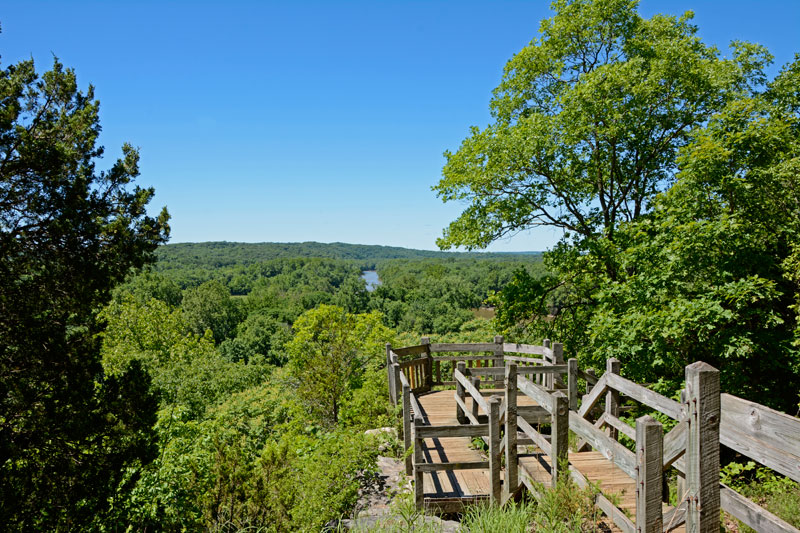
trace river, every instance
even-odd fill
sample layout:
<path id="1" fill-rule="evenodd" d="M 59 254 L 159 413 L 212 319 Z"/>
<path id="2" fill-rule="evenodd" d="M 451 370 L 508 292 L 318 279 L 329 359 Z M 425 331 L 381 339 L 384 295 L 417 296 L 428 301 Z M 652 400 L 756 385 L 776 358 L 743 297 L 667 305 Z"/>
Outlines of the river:
<path id="1" fill-rule="evenodd" d="M 371 292 L 374 291 L 377 286 L 381 285 L 381 282 L 376 271 L 372 270 L 362 271 L 361 277 L 366 281 L 366 285 L 367 291 Z"/>

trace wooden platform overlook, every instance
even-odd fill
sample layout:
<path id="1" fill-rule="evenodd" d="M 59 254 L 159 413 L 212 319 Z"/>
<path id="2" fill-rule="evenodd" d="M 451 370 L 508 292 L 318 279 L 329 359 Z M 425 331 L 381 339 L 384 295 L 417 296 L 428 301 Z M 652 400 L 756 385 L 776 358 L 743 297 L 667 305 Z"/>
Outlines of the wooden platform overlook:
<path id="1" fill-rule="evenodd" d="M 542 346 L 511 344 L 496 336 L 494 343 L 432 344 L 424 337 L 420 345 L 401 348 L 386 347 L 388 382 L 392 402 L 403 405 L 403 429 L 405 450 L 414 449 L 406 458 L 406 474 L 413 476 L 417 507 L 446 512 L 459 512 L 468 504 L 488 500 L 501 505 L 526 489 L 536 496 L 567 474 L 580 486 L 599 486 L 594 502 L 623 533 L 674 531 L 719 531 L 720 508 L 758 531 L 799 533 L 797 529 L 719 482 L 721 444 L 728 447 L 792 479 L 800 482 L 800 419 L 719 391 L 719 371 L 700 361 L 686 367 L 686 388 L 678 402 L 622 377 L 619 361 L 610 359 L 602 376 L 579 368 L 575 358 L 564 362 L 562 345 L 545 340 Z M 672 419 L 669 432 L 649 414 L 638 418 L 634 428 L 620 418 L 622 400 L 637 402 L 662 419 Z M 678 475 L 678 502 L 674 508 L 666 505 L 665 476 L 672 470 Z M 472 443 L 478 437 L 485 442 L 489 453 L 480 452 Z M 569 452 L 570 432 L 579 440 L 574 450 Z"/>

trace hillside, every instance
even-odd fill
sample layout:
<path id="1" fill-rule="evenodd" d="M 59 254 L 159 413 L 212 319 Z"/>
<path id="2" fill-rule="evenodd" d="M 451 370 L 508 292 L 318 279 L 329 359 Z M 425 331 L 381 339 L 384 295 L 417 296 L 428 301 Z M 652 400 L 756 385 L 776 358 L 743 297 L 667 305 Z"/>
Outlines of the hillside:
<path id="1" fill-rule="evenodd" d="M 541 252 L 486 253 L 480 252 L 446 252 L 412 249 L 390 246 L 335 243 L 304 242 L 300 243 L 240 243 L 224 241 L 220 242 L 181 243 L 162 245 L 157 251 L 159 267 L 166 269 L 179 265 L 185 267 L 221 267 L 233 265 L 246 265 L 281 258 L 313 257 L 318 258 L 341 259 L 356 261 L 365 269 L 375 268 L 378 262 L 389 259 L 462 258 L 489 259 L 500 261 L 512 259 L 518 261 L 528 258 L 533 262 L 541 260 Z"/>

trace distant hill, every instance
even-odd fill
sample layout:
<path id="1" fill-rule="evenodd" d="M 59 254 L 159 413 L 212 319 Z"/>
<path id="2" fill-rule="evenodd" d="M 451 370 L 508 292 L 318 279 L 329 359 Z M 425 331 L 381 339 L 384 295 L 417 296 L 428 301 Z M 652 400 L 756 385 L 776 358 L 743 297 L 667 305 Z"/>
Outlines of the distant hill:
<path id="1" fill-rule="evenodd" d="M 161 266 L 172 266 L 178 264 L 184 267 L 192 266 L 201 267 L 219 267 L 257 263 L 278 258 L 312 257 L 351 260 L 359 262 L 364 268 L 374 268 L 377 263 L 383 260 L 398 259 L 423 259 L 427 258 L 444 259 L 450 258 L 461 259 L 480 259 L 524 261 L 529 259 L 533 262 L 541 260 L 541 252 L 518 252 L 496 253 L 472 252 L 447 252 L 411 249 L 399 247 L 360 244 L 304 242 L 300 243 L 240 243 L 224 242 L 182 243 L 162 245 L 156 252 Z"/>

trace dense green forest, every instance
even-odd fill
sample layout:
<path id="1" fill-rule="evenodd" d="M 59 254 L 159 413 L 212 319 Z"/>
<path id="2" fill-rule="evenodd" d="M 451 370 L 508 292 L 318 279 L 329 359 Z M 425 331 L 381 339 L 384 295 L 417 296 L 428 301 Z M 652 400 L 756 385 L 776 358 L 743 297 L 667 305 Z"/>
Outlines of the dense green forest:
<path id="1" fill-rule="evenodd" d="M 481 249 L 506 235 L 540 225 L 559 229 L 564 238 L 547 253 L 499 254 L 436 252 L 336 243 L 169 243 L 169 213 L 146 214 L 155 191 L 137 186 L 139 152 L 127 143 L 109 169 L 100 172 L 99 107 L 91 87 L 80 91 L 75 73 L 57 61 L 41 76 L 27 60 L 0 71 L 0 520 L 9 531 L 314 531 L 351 512 L 361 487 L 373 478 L 378 449 L 397 454 L 397 440 L 364 431 L 398 424 L 386 387 L 384 344 L 416 344 L 422 334 L 437 340 L 487 341 L 498 333 L 517 343 L 559 339 L 582 366 L 602 369 L 610 356 L 621 360 L 624 375 L 673 397 L 681 388 L 684 365 L 700 359 L 720 368 L 723 390 L 795 413 L 800 384 L 800 57 L 769 78 L 770 53 L 762 46 L 736 41 L 728 59 L 700 40 L 690 15 L 641 18 L 635 2 L 611 0 L 557 0 L 538 37 L 510 60 L 491 102 L 492 124 L 472 130 L 457 151 L 446 153 L 442 179 L 433 189 L 444 200 L 467 205 L 437 243 L 443 248 Z M 369 291 L 361 271 L 375 268 L 382 284 Z M 489 305 L 498 311 L 495 319 L 480 318 L 478 308 Z M 798 495 L 797 485 L 786 482 L 779 494 Z"/>

